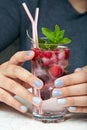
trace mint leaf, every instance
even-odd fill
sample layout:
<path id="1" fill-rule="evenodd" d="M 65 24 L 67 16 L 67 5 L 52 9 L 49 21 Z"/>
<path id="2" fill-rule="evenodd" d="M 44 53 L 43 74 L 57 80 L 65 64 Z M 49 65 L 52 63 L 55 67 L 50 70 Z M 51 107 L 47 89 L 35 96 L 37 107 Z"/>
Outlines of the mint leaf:
<path id="1" fill-rule="evenodd" d="M 45 40 L 41 38 L 38 38 L 38 42 L 41 43 L 43 43 L 44 45 L 45 41 Z"/>
<path id="2" fill-rule="evenodd" d="M 59 25 L 55 25 L 54 30 L 55 31 L 51 31 L 50 29 L 43 27 L 42 30 L 42 34 L 47 38 L 44 42 L 43 44 L 45 47 L 45 49 L 53 49 L 57 47 L 58 45 L 63 44 L 67 44 L 71 43 L 71 39 L 67 37 L 64 37 L 65 33 L 65 30 L 61 30 L 60 26 Z M 41 47 L 43 46 L 41 45 L 40 45 Z"/>
<path id="3" fill-rule="evenodd" d="M 53 43 L 54 35 L 53 33 L 50 29 L 46 28 L 42 28 L 42 33 L 45 34 L 43 35 L 47 37 L 48 41 L 52 41 Z"/>
<path id="4" fill-rule="evenodd" d="M 64 38 L 64 36 L 65 30 L 61 30 L 59 33 L 59 35 L 57 35 L 57 36 L 59 40 Z"/>
<path id="5" fill-rule="evenodd" d="M 69 38 L 64 38 L 59 42 L 63 44 L 67 44 L 71 43 L 71 39 Z"/>
<path id="6" fill-rule="evenodd" d="M 55 25 L 55 28 L 54 33 L 57 34 L 60 32 L 60 26 L 59 25 Z"/>
<path id="7" fill-rule="evenodd" d="M 65 45 L 63 44 L 67 44 L 71 43 L 71 39 L 67 37 L 63 36 L 65 35 L 65 30 L 61 30 L 60 26 L 59 25 L 55 25 L 54 30 L 54 31 L 51 30 L 47 28 L 43 27 L 41 29 L 42 33 L 45 37 L 45 39 L 40 37 L 38 39 L 39 43 L 39 47 L 43 49 L 48 49 L 46 50 L 50 49 L 53 50 L 51 49 L 58 48 L 56 47 L 61 44 Z M 33 40 L 30 36 L 27 30 L 26 31 L 27 36 L 31 41 L 33 44 Z"/>

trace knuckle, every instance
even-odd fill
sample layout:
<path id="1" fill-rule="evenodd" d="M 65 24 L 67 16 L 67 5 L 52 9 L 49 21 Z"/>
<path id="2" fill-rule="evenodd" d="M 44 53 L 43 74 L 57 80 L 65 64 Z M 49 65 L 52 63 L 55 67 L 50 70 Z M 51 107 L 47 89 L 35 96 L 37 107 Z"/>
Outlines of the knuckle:
<path id="1" fill-rule="evenodd" d="M 21 75 L 21 68 L 20 67 L 15 65 L 11 65 L 10 70 L 12 75 L 16 77 L 18 77 L 18 75 Z"/>
<path id="2" fill-rule="evenodd" d="M 15 100 L 14 100 L 9 104 L 12 106 L 17 107 L 19 103 Z"/>
<path id="3" fill-rule="evenodd" d="M 18 62 L 18 58 L 17 60 L 16 56 L 15 56 L 11 58 L 10 61 L 12 63 L 17 63 Z"/>
<path id="4" fill-rule="evenodd" d="M 3 71 L 5 74 L 9 72 L 9 73 L 12 72 L 13 72 L 13 65 L 9 64 L 8 63 L 5 67 L 4 65 L 4 70 L 6 71 Z"/>
<path id="5" fill-rule="evenodd" d="M 6 62 L 0 65 L 0 72 L 2 72 L 8 68 L 6 67 L 10 64 L 7 62 Z"/>
<path id="6" fill-rule="evenodd" d="M 14 65 L 12 66 L 12 70 L 15 76 L 18 72 L 18 67 Z"/>
<path id="7" fill-rule="evenodd" d="M 62 88 L 63 96 L 67 96 L 68 94 L 68 96 L 72 94 L 72 92 L 70 88 L 68 87 L 66 88 Z"/>
<path id="8" fill-rule="evenodd" d="M 74 98 L 68 97 L 67 100 L 67 106 L 75 106 L 76 105 L 75 102 Z"/>
<path id="9" fill-rule="evenodd" d="M 33 75 L 28 73 L 27 72 L 25 76 L 24 74 L 24 79 L 28 84 L 30 82 L 31 83 L 33 79 Z"/>
<path id="10" fill-rule="evenodd" d="M 10 81 L 9 84 L 9 88 L 12 92 L 15 91 L 16 87 L 16 83 L 12 81 Z"/>

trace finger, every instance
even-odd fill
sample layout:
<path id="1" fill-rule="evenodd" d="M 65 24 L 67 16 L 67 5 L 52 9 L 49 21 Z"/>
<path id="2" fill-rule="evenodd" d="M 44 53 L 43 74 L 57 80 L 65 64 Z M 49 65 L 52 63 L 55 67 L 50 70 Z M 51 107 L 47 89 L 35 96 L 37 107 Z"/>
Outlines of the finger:
<path id="1" fill-rule="evenodd" d="M 55 84 L 54 82 L 55 87 L 60 87 L 69 86 L 75 84 L 73 85 L 87 82 L 87 72 L 81 71 L 77 72 L 79 73 L 75 73 L 68 75 L 64 76 L 55 80 Z"/>
<path id="2" fill-rule="evenodd" d="M 28 88 L 32 88 L 31 87 L 28 83 L 26 83 L 23 81 L 19 79 L 16 79 L 14 80 L 23 86 L 28 89 Z"/>
<path id="3" fill-rule="evenodd" d="M 87 66 L 84 66 L 83 69 L 86 73 L 87 71 Z"/>
<path id="4" fill-rule="evenodd" d="M 69 107 L 68 110 L 69 111 L 73 113 L 87 113 L 87 107 L 77 107 L 71 106 L 73 107 Z"/>
<path id="5" fill-rule="evenodd" d="M 10 79 L 6 77 L 3 76 L 0 78 L 1 80 L 0 84 L 1 88 L 7 89 L 5 90 L 9 91 L 14 94 L 20 97 L 33 104 L 37 106 L 39 106 L 41 104 L 42 100 L 38 97 L 37 97 L 29 91 L 19 84 L 11 79 Z"/>
<path id="6" fill-rule="evenodd" d="M 25 106 L 14 98 L 7 92 L 1 88 L 0 89 L 0 101 L 3 102 L 8 105 L 19 111 L 23 113 L 27 112 L 27 107 Z"/>
<path id="7" fill-rule="evenodd" d="M 80 84 L 67 87 L 63 87 L 59 89 L 55 88 L 52 92 L 52 96 L 55 97 L 62 98 L 60 97 L 65 97 L 76 96 L 83 95 L 87 95 L 87 83 L 82 83 L 84 84 Z"/>
<path id="8" fill-rule="evenodd" d="M 11 78 L 12 78 L 16 79 L 14 78 L 18 79 L 17 78 L 25 82 L 26 84 L 27 82 L 30 86 L 35 87 L 38 89 L 42 88 L 43 84 L 43 82 L 38 78 L 31 73 L 27 70 L 19 66 L 13 65 L 8 65 L 10 64 L 6 65 L 6 67 L 4 67 L 4 70 L 6 70 L 1 72 L 6 76 L 10 77 Z"/>
<path id="9" fill-rule="evenodd" d="M 83 70 L 83 68 L 77 68 L 73 71 L 76 72 L 78 72 Z"/>
<path id="10" fill-rule="evenodd" d="M 77 68 L 73 71 L 75 72 L 78 72 L 83 70 L 83 71 L 87 72 L 87 66 L 85 66 L 81 68 Z"/>
<path id="11" fill-rule="evenodd" d="M 9 63 L 17 65 L 24 63 L 24 62 L 29 60 L 33 58 L 34 56 L 34 51 L 22 51 L 18 52 L 12 56 L 9 62 Z"/>
<path id="12" fill-rule="evenodd" d="M 87 96 L 80 96 L 78 97 L 69 97 L 65 98 L 57 99 L 57 103 L 61 105 L 63 105 L 67 107 L 72 106 L 87 106 Z"/>

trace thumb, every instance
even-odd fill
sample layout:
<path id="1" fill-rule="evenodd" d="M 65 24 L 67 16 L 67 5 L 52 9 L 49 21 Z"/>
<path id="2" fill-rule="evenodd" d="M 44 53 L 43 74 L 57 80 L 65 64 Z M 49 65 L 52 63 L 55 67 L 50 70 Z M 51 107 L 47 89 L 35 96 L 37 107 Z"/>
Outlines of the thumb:
<path id="1" fill-rule="evenodd" d="M 30 51 L 20 51 L 14 54 L 9 61 L 9 63 L 17 65 L 23 64 L 25 61 L 31 60 L 34 56 L 34 51 L 28 50 Z"/>

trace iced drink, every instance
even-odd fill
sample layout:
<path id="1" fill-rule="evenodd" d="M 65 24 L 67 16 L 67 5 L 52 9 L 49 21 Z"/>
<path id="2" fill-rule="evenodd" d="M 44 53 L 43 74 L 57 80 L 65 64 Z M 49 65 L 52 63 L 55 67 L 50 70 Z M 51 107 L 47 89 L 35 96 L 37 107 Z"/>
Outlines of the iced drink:
<path id="1" fill-rule="evenodd" d="M 26 4 L 24 3 L 22 3 L 23 6 L 32 24 L 32 37 L 30 37 L 30 36 L 27 30 L 26 29 L 27 36 L 31 41 L 32 42 L 33 50 L 35 53 L 35 55 L 33 59 L 32 60 L 32 73 L 43 81 L 44 85 L 42 89 L 39 90 L 34 88 L 33 91 L 33 93 L 37 96 L 42 98 L 43 102 L 40 106 L 41 107 L 33 107 L 33 116 L 38 120 L 40 120 L 46 122 L 54 122 L 64 120 L 64 116 L 66 112 L 66 108 L 57 104 L 57 102 L 56 98 L 53 98 L 52 95 L 52 90 L 55 88 L 54 83 L 55 79 L 57 79 L 57 78 L 67 74 L 68 72 L 68 64 L 69 54 L 69 50 L 68 48 L 64 46 L 59 46 L 63 44 L 64 45 L 71 43 L 71 39 L 67 37 L 64 36 L 65 32 L 65 29 L 61 30 L 60 26 L 56 24 L 53 31 L 48 28 L 42 27 L 41 30 L 42 30 L 42 34 L 45 36 L 46 40 L 40 37 L 38 37 L 37 25 L 38 21 L 39 8 L 36 8 L 35 15 L 35 20 L 32 16 Z"/>
<path id="2" fill-rule="evenodd" d="M 38 120 L 40 120 L 46 122 L 55 122 L 59 121 L 64 120 L 64 117 L 66 112 L 66 108 L 62 107 L 64 106 L 61 107 L 61 105 L 58 105 L 56 98 L 53 98 L 52 93 L 53 89 L 55 88 L 54 83 L 54 82 L 57 78 L 67 74 L 68 73 L 68 69 L 69 63 L 68 65 L 69 53 L 69 49 L 67 47 L 63 46 L 57 46 L 59 47 L 52 50 L 46 50 L 38 48 L 34 48 L 35 55 L 33 59 L 32 60 L 32 73 L 36 76 L 43 81 L 44 85 L 42 89 L 39 90 L 34 88 L 33 91 L 35 95 L 42 98 L 43 102 L 40 107 L 33 106 L 33 116 Z"/>

